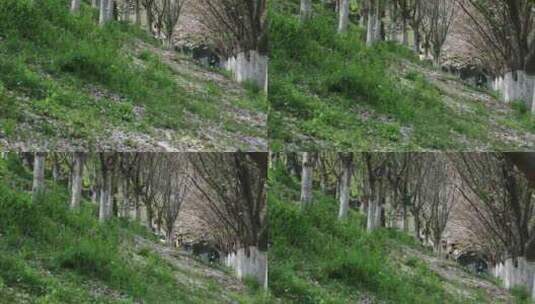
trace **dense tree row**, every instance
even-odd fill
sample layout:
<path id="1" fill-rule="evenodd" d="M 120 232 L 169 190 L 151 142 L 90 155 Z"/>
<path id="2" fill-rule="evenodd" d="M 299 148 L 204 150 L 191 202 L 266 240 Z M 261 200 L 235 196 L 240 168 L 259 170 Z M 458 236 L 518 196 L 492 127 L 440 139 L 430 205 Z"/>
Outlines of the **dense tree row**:
<path id="1" fill-rule="evenodd" d="M 168 245 L 172 247 L 176 244 L 175 231 L 179 214 L 185 201 L 190 200 L 195 203 L 198 216 L 210 230 L 219 252 L 233 258 L 227 264 L 235 269 L 240 277 L 252 275 L 258 278 L 261 284 L 267 286 L 267 255 L 266 192 L 265 185 L 267 174 L 267 153 L 113 153 L 109 152 L 97 153 L 23 153 L 19 155 L 22 162 L 33 174 L 32 195 L 34 202 L 39 203 L 39 199 L 48 192 L 45 176 L 51 176 L 54 182 L 66 184 L 70 191 L 70 208 L 76 210 L 82 203 L 98 205 L 98 217 L 101 222 L 105 222 L 116 216 L 144 222 L 153 233 L 164 235 Z"/>
<path id="2" fill-rule="evenodd" d="M 350 7 L 367 30 L 367 42 L 372 43 L 379 40 L 398 40 L 397 36 L 401 31 L 401 43 L 408 45 L 409 30 L 412 30 L 414 51 L 419 52 L 423 44 L 425 51 L 431 50 L 436 62 L 440 59 L 441 49 L 452 26 L 455 18 L 460 18 L 459 23 L 464 25 L 463 29 L 467 37 L 466 42 L 472 45 L 475 51 L 474 56 L 481 60 L 483 65 L 493 69 L 494 75 L 500 75 L 506 71 L 525 70 L 529 69 L 528 65 L 532 64 L 535 52 L 533 35 L 534 27 L 534 3 L 529 0 L 514 0 L 510 1 L 496 0 L 485 1 L 467 0 L 434 0 L 430 1 L 414 0 L 395 0 L 391 1 L 377 0 L 347 1 L 343 0 L 324 1 L 339 12 L 339 32 L 344 31 L 347 26 Z M 304 21 L 312 16 L 312 6 L 310 0 L 301 0 L 301 17 Z"/>
<path id="3" fill-rule="evenodd" d="M 224 60 L 222 66 L 232 72 L 238 82 L 250 81 L 254 82 L 261 88 L 267 91 L 267 61 L 268 56 L 266 0 L 249 0 L 245 1 L 237 0 L 202 0 L 198 1 L 186 0 L 92 0 L 91 5 L 99 10 L 99 24 L 103 25 L 112 20 L 130 21 L 133 14 L 136 25 L 142 25 L 142 11 L 146 12 L 143 23 L 151 35 L 161 40 L 165 48 L 173 48 L 175 33 L 184 11 L 194 14 L 196 21 L 200 23 L 204 36 L 213 45 L 212 49 Z M 76 13 L 80 8 L 80 0 L 71 0 L 71 12 Z"/>
<path id="4" fill-rule="evenodd" d="M 446 247 L 444 233 L 448 225 L 461 230 L 462 241 L 494 263 L 508 259 L 528 256 L 535 243 L 535 202 L 533 189 L 522 170 L 530 171 L 530 161 L 522 161 L 523 154 L 477 153 L 325 153 L 307 153 L 275 155 L 287 165 L 289 174 L 297 176 L 301 182 L 301 203 L 304 208 L 312 208 L 315 190 L 335 196 L 339 203 L 339 219 L 346 218 L 350 207 L 357 208 L 366 215 L 367 230 L 371 231 L 379 227 L 396 227 L 409 232 L 409 225 L 415 236 L 425 244 L 432 245 L 435 251 L 441 255 Z"/>
<path id="5" fill-rule="evenodd" d="M 371 45 L 382 40 L 390 40 L 397 41 L 405 45 L 409 46 L 409 29 L 413 35 L 413 49 L 418 53 L 423 49 L 426 55 L 431 52 L 436 65 L 439 65 L 443 46 L 459 9 L 454 0 L 434 0 L 430 1 L 416 0 L 394 0 L 390 1 L 380 0 L 363 0 L 359 1 L 341 0 L 328 1 L 324 0 L 323 4 L 336 10 L 338 14 L 338 32 L 345 32 L 351 17 L 355 16 L 356 22 L 366 29 L 366 44 Z M 301 0 L 300 18 L 303 22 L 313 17 L 313 8 L 311 0 Z"/>

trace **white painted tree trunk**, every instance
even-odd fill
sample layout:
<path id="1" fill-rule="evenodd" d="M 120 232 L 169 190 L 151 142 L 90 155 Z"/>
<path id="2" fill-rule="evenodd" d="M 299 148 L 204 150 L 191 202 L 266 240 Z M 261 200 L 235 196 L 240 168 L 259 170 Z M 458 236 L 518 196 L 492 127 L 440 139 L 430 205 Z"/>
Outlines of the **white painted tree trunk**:
<path id="1" fill-rule="evenodd" d="M 71 6 L 70 8 L 71 12 L 75 12 L 79 11 L 80 7 L 80 0 L 71 0 Z"/>
<path id="2" fill-rule="evenodd" d="M 112 19 L 113 15 L 113 8 L 114 0 L 100 0 L 99 19 L 99 24 L 102 25 L 108 22 Z"/>
<path id="3" fill-rule="evenodd" d="M 339 211 L 338 218 L 345 218 L 347 215 L 349 207 L 349 202 L 350 190 L 352 170 L 351 165 L 352 167 L 352 162 L 348 159 L 344 159 L 344 164 L 342 170 L 343 170 L 341 180 L 340 186 Z"/>
<path id="4" fill-rule="evenodd" d="M 402 18 L 402 44 L 406 46 L 408 46 L 408 37 L 407 20 L 404 18 Z"/>
<path id="5" fill-rule="evenodd" d="M 313 174 L 312 165 L 313 167 L 312 160 L 312 156 L 310 152 L 303 152 L 302 166 L 301 187 L 301 201 L 303 206 L 309 205 L 312 200 L 312 182 Z"/>
<path id="6" fill-rule="evenodd" d="M 346 31 L 348 26 L 349 8 L 349 0 L 340 0 L 341 2 L 339 12 L 338 33 L 341 33 Z"/>
<path id="7" fill-rule="evenodd" d="M 108 5 L 108 1 L 111 1 L 109 0 L 100 0 L 99 7 L 99 24 L 102 25 L 106 23 L 108 14 L 107 11 Z"/>
<path id="8" fill-rule="evenodd" d="M 113 19 L 114 9 L 114 4 L 115 0 L 107 0 L 107 2 L 108 6 L 106 12 L 107 10 L 107 21 L 111 21 Z"/>
<path id="9" fill-rule="evenodd" d="M 503 263 L 499 263 L 489 270 L 494 276 L 501 279 L 503 283 L 506 288 L 510 289 L 517 286 L 522 286 L 526 288 L 531 296 L 535 301 L 535 262 L 529 262 L 523 257 L 518 257 L 518 267 L 515 267 L 512 259 L 508 259 Z"/>
<path id="10" fill-rule="evenodd" d="M 103 222 L 107 220 L 111 217 L 112 211 L 112 198 L 111 194 L 112 188 L 112 177 L 111 172 L 103 171 L 103 177 L 100 194 L 99 218 L 100 221 Z"/>
<path id="11" fill-rule="evenodd" d="M 71 200 L 70 207 L 73 209 L 79 208 L 80 204 L 82 189 L 82 184 L 83 170 L 84 162 L 83 157 L 84 157 L 82 153 L 74 153 L 74 161 L 72 177 Z"/>
<path id="12" fill-rule="evenodd" d="M 535 113 L 535 75 L 529 75 L 523 71 L 516 71 L 516 81 L 513 72 L 509 72 L 502 76 L 495 78 L 492 84 L 493 89 L 501 93 L 503 101 L 507 103 L 514 101 L 523 101 L 527 108 L 533 113 Z"/>
<path id="13" fill-rule="evenodd" d="M 374 230 L 377 226 L 377 213 L 379 212 L 380 215 L 380 208 L 376 199 L 370 199 L 368 204 L 367 217 L 367 231 L 370 232 Z"/>
<path id="14" fill-rule="evenodd" d="M 118 191 L 120 194 L 120 216 L 126 218 L 130 217 L 130 200 L 128 184 L 128 180 L 125 178 L 121 178 L 118 182 Z"/>
<path id="15" fill-rule="evenodd" d="M 249 255 L 247 255 L 245 249 L 239 249 L 237 252 L 228 254 L 223 261 L 225 265 L 232 268 L 239 279 L 243 279 L 247 277 L 254 278 L 264 289 L 268 289 L 268 271 L 267 252 L 261 251 L 253 246 L 248 247 Z"/>
<path id="16" fill-rule="evenodd" d="M 140 0 L 135 0 L 135 21 L 136 25 L 141 25 L 141 7 Z"/>
<path id="17" fill-rule="evenodd" d="M 302 23 L 312 17 L 312 1 L 310 0 L 301 0 L 300 3 L 300 19 Z"/>
<path id="18" fill-rule="evenodd" d="M 38 152 L 34 154 L 33 176 L 32 193 L 32 198 L 35 200 L 38 196 L 40 194 L 44 191 L 44 181 L 45 159 L 45 153 Z"/>
<path id="19" fill-rule="evenodd" d="M 232 73 L 234 80 L 240 83 L 249 81 L 255 84 L 262 90 L 267 93 L 268 87 L 268 57 L 259 53 L 258 51 L 252 50 L 247 52 L 242 52 L 233 57 L 229 58 L 224 64 L 224 68 Z"/>
<path id="20" fill-rule="evenodd" d="M 371 5 L 368 11 L 368 15 L 367 34 L 366 42 L 367 46 L 371 46 L 380 39 L 380 24 L 381 22 L 379 14 L 379 5 L 377 0 L 369 2 Z"/>

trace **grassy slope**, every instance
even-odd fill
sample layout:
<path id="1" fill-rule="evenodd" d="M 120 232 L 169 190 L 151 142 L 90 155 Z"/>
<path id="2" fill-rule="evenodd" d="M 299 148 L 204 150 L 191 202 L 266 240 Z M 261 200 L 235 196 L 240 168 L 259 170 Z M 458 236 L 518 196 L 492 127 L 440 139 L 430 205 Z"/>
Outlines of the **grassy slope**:
<path id="1" fill-rule="evenodd" d="M 31 174 L 14 159 L 0 160 L 0 303 L 219 303 L 223 302 L 240 303 L 268 303 L 268 299 L 252 285 L 248 287 L 238 283 L 226 269 L 216 269 L 191 259 L 177 259 L 159 254 L 157 240 L 144 228 L 134 223 L 116 220 L 104 225 L 99 224 L 96 219 L 97 210 L 88 202 L 84 202 L 84 208 L 75 214 L 66 207 L 68 194 L 64 186 L 54 186 L 53 182 L 47 181 L 47 196 L 33 204 L 25 191 L 31 184 Z M 231 281 L 240 286 L 241 292 L 233 291 L 221 282 Z M 219 274 L 218 280 L 204 274 L 215 272 Z M 134 241 L 141 238 L 145 241 L 141 245 Z"/>
<path id="2" fill-rule="evenodd" d="M 166 52 L 155 46 L 159 44 L 135 26 L 114 22 L 103 28 L 97 26 L 98 13 L 84 4 L 78 17 L 68 13 L 69 0 L 46 0 L 35 4 L 29 0 L 8 0 L 0 2 L 0 109 L 0 139 L 7 138 L 7 143 L 26 142 L 30 139 L 46 138 L 50 147 L 78 146 L 91 147 L 116 144 L 112 140 L 105 142 L 113 133 L 119 149 L 140 148 L 144 135 L 148 150 L 159 141 L 169 141 L 168 145 L 180 149 L 194 148 L 198 150 L 247 148 L 255 150 L 259 148 L 242 138 L 266 138 L 265 126 L 251 127 L 251 121 L 236 119 L 236 116 L 257 119 L 256 123 L 264 125 L 267 106 L 263 95 L 253 88 L 244 88 L 235 84 L 223 73 L 186 63 L 188 59 L 175 53 L 176 58 L 165 58 Z"/>
<path id="3" fill-rule="evenodd" d="M 298 1 L 273 0 L 270 7 L 271 29 L 270 103 L 273 108 L 268 122 L 272 148 L 276 150 L 295 150 L 301 148 L 330 148 L 360 150 L 441 149 L 518 149 L 530 143 L 535 136 L 535 119 L 520 108 L 495 109 L 481 102 L 473 95 L 480 95 L 495 100 L 488 92 L 479 92 L 473 88 L 460 84 L 453 93 L 443 88 L 426 75 L 434 72 L 430 66 L 417 60 L 411 51 L 403 47 L 388 43 L 382 43 L 370 48 L 363 46 L 361 29 L 352 25 L 346 35 L 336 35 L 336 16 L 316 5 L 314 18 L 304 26 L 300 24 L 296 15 L 298 11 Z M 448 103 L 449 98 L 461 105 L 461 110 Z M 513 135 L 496 136 L 500 132 L 513 133 Z M 502 124 L 511 130 L 502 130 Z"/>
<path id="4" fill-rule="evenodd" d="M 336 219 L 337 203 L 331 198 L 315 192 L 314 206 L 302 213 L 295 202 L 299 196 L 299 184 L 294 178 L 286 176 L 283 169 L 276 166 L 270 173 L 269 212 L 271 227 L 272 246 L 270 250 L 270 271 L 271 291 L 273 295 L 292 303 L 371 303 L 411 303 L 499 303 L 509 301 L 512 297 L 493 282 L 483 278 L 478 278 L 461 270 L 454 262 L 432 263 L 426 262 L 433 259 L 432 254 L 420 245 L 411 237 L 394 230 L 381 229 L 371 234 L 365 233 L 365 220 L 363 216 L 353 211 L 347 220 L 341 222 Z M 444 267 L 459 278 L 455 281 L 439 273 Z M 476 280 L 479 287 L 472 286 Z"/>

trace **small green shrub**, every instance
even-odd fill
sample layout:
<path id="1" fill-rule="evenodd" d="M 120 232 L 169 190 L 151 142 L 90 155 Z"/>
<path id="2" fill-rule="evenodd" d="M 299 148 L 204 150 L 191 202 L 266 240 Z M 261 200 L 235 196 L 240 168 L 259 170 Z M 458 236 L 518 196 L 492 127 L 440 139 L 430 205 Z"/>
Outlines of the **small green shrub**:
<path id="1" fill-rule="evenodd" d="M 521 287 L 517 286 L 511 289 L 511 293 L 514 297 L 516 301 L 517 304 L 528 304 L 533 303 L 531 299 L 531 297 L 528 291 L 525 287 Z"/>
<path id="2" fill-rule="evenodd" d="M 529 110 L 525 103 L 522 101 L 515 101 L 511 103 L 511 105 L 512 109 L 519 115 L 523 115 L 529 112 Z"/>

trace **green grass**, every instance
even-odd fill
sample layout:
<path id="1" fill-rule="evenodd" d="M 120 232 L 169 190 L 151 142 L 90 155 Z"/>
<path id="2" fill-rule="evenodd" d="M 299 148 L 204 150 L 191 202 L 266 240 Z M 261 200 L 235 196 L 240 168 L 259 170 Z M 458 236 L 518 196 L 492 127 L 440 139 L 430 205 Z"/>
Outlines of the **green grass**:
<path id="1" fill-rule="evenodd" d="M 317 148 L 321 146 L 340 150 L 383 149 L 409 150 L 420 149 L 466 149 L 472 147 L 474 142 L 494 143 L 488 131 L 488 109 L 471 104 L 480 112 L 466 113 L 453 110 L 442 100 L 445 94 L 418 72 L 411 71 L 401 76 L 394 70 L 402 60 L 423 66 L 408 48 L 388 42 L 380 43 L 372 47 L 366 47 L 363 41 L 363 33 L 361 28 L 352 24 L 346 34 L 336 34 L 336 15 L 316 4 L 314 18 L 304 24 L 298 21 L 298 1 L 273 0 L 270 5 L 269 17 L 271 21 L 270 34 L 271 50 L 269 99 L 271 106 L 269 129 L 273 150 L 285 150 L 288 144 L 298 149 Z"/>
<path id="2" fill-rule="evenodd" d="M 285 170 L 281 164 L 275 163 L 269 177 L 269 216 L 272 246 L 270 250 L 270 288 L 273 295 L 289 303 L 357 303 L 361 297 L 371 297 L 382 303 L 493 303 L 485 294 L 477 295 L 477 291 L 469 291 L 476 294 L 477 299 L 461 297 L 446 290 L 446 281 L 436 273 L 430 270 L 427 264 L 417 257 L 401 257 L 401 247 L 408 247 L 425 252 L 424 248 L 412 237 L 396 230 L 388 229 L 380 229 L 369 234 L 365 230 L 365 216 L 352 210 L 348 218 L 342 221 L 337 220 L 337 203 L 334 199 L 315 191 L 313 205 L 304 211 L 299 209 L 299 182 L 293 177 L 286 175 Z"/>
<path id="3" fill-rule="evenodd" d="M 9 135 L 15 135 L 16 126 L 26 124 L 46 136 L 90 140 L 105 133 L 111 127 L 147 133 L 152 127 L 182 131 L 194 131 L 196 125 L 184 117 L 184 111 L 190 111 L 207 121 L 218 121 L 221 117 L 216 114 L 221 105 L 221 87 L 209 81 L 195 80 L 204 89 L 204 93 L 193 90 L 187 80 L 179 83 L 175 80 L 179 75 L 160 60 L 158 56 L 146 50 L 139 53 L 136 61 L 133 41 L 143 41 L 154 45 L 158 44 L 140 28 L 122 22 L 112 22 L 104 27 L 99 27 L 97 11 L 84 4 L 80 13 L 74 16 L 68 12 L 69 0 L 49 0 L 37 2 L 29 0 L 7 0 L 0 3 L 0 106 L 3 110 L 0 114 L 0 130 Z M 243 97 L 242 104 L 252 107 L 265 102 L 260 93 L 251 98 Z M 137 118 L 133 111 L 135 106 L 145 108 L 143 117 Z M 95 89 L 103 94 L 98 98 L 94 96 Z M 33 118 L 27 114 L 32 113 L 38 117 Z"/>
<path id="4" fill-rule="evenodd" d="M 138 223 L 117 219 L 101 225 L 97 220 L 97 208 L 87 201 L 83 201 L 83 208 L 75 213 L 68 208 L 68 193 L 66 187 L 47 181 L 47 194 L 33 202 L 25 190 L 31 188 L 31 175 L 11 154 L 8 160 L 0 160 L 0 303 L 14 302 L 18 303 L 25 299 L 32 303 L 198 303 L 220 303 L 223 285 L 201 276 L 195 278 L 210 287 L 208 292 L 200 287 L 195 288 L 176 279 L 176 271 L 187 271 L 175 267 L 147 248 L 135 250 L 132 245 L 134 236 L 138 235 L 154 241 L 154 236 Z M 270 303 L 270 296 L 252 287 L 241 294 L 229 292 L 225 293 L 240 303 Z M 192 273 L 186 273 L 185 277 L 192 277 Z"/>

